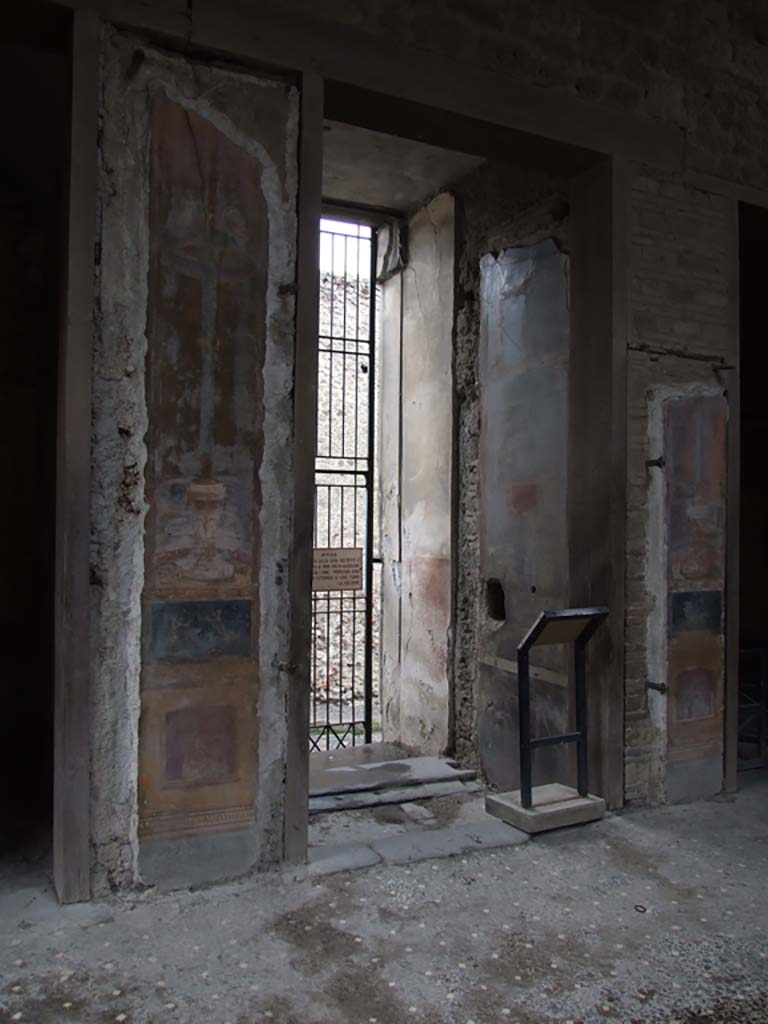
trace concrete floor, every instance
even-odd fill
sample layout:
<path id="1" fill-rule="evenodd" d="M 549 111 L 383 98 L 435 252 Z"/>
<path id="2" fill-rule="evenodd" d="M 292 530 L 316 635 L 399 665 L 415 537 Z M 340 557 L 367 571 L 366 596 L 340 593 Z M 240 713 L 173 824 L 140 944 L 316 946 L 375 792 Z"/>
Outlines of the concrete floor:
<path id="1" fill-rule="evenodd" d="M 203 891 L 125 898 L 104 904 L 57 909 L 50 894 L 35 887 L 0 895 L 0 1021 L 61 1022 L 204 1022 L 208 1024 L 466 1024 L 611 1021 L 699 1024 L 706 1021 L 765 1024 L 768 1016 L 768 779 L 751 777 L 735 800 L 612 815 L 597 824 L 542 836 L 513 848 L 403 866 L 387 866 L 317 878 L 279 874 Z"/>

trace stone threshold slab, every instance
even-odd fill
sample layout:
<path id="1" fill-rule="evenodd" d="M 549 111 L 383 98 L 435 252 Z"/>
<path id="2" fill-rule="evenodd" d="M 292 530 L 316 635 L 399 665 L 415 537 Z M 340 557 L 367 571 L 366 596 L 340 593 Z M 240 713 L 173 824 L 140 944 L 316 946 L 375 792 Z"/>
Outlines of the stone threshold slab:
<path id="1" fill-rule="evenodd" d="M 310 771 L 310 797 L 318 797 L 336 794 L 376 790 L 395 787 L 418 786 L 439 782 L 473 780 L 476 776 L 475 770 L 457 768 L 454 763 L 439 757 L 425 756 L 352 765 L 326 766 Z"/>
<path id="2" fill-rule="evenodd" d="M 483 788 L 480 784 L 470 780 L 466 782 L 460 781 L 440 782 L 380 790 L 354 792 L 309 798 L 309 815 L 339 811 L 354 810 L 442 797 L 479 793 Z"/>
<path id="3" fill-rule="evenodd" d="M 377 864 L 402 865 L 428 860 L 451 857 L 483 850 L 490 850 L 519 845 L 529 840 L 529 835 L 499 821 L 490 819 L 441 829 L 407 832 L 366 843 L 335 844 L 310 848 L 307 872 L 308 876 L 319 876 L 373 866 Z"/>

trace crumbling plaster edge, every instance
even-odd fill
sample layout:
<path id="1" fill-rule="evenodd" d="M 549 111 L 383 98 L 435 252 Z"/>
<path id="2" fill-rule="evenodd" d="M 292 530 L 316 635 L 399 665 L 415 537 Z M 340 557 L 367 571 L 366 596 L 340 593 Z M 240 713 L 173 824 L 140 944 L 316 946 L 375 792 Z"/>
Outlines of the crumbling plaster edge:
<path id="1" fill-rule="evenodd" d="M 138 730 L 140 710 L 141 626 L 141 596 L 144 579 L 144 524 L 147 508 L 144 496 L 147 417 L 145 383 L 147 280 L 149 260 L 148 218 L 135 213 L 148 207 L 148 164 L 144 148 L 126 145 L 131 136 L 146 132 L 146 117 L 131 90 L 124 91 L 117 34 L 107 26 L 102 28 L 99 154 L 97 287 L 93 378 L 91 576 L 92 611 L 91 798 L 92 888 L 95 897 L 138 882 Z"/>

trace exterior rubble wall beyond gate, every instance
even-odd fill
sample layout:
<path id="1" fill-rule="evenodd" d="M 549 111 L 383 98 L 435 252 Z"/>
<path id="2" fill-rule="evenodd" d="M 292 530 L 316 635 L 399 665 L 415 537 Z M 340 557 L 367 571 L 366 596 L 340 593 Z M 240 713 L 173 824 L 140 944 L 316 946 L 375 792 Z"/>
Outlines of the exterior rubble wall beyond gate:
<path id="1" fill-rule="evenodd" d="M 236 836 L 219 863 L 222 874 L 281 859 L 289 667 L 297 95 L 288 82 L 196 64 L 107 29 L 102 58 L 91 500 L 90 716 L 92 892 L 135 883 L 140 876 L 140 831 L 148 849 L 171 843 L 148 874 L 173 860 L 185 870 L 203 862 L 194 848 L 210 850 Z M 206 3 L 71 2 L 180 49 L 187 47 L 323 76 L 609 154 L 627 177 L 614 228 L 622 233 L 626 263 L 614 262 L 625 306 L 612 311 L 616 346 L 611 400 L 626 389 L 626 464 L 611 463 L 610 484 L 626 507 L 623 595 L 627 604 L 618 628 L 626 667 L 606 682 L 623 691 L 623 799 L 651 802 L 712 792 L 720 787 L 727 558 L 735 553 L 729 530 L 738 510 L 724 507 L 725 483 L 737 468 L 722 455 L 727 378 L 738 371 L 737 244 L 739 199 L 768 207 L 768 121 L 761 100 L 768 88 L 768 17 L 758 5 L 719 2 L 695 10 L 658 1 L 651 6 L 517 3 L 514 9 L 500 0 L 450 6 L 430 4 L 312 4 L 295 0 L 259 5 L 258 33 L 253 10 Z M 196 168 L 232 152 L 231 187 L 252 196 L 269 223 L 269 243 L 259 251 L 243 244 L 229 206 L 212 196 L 208 213 L 228 258 L 214 274 L 209 235 L 193 239 L 195 189 L 186 166 L 175 168 L 150 149 L 153 94 L 182 109 Z M 260 280 L 247 316 L 270 315 L 245 375 L 263 399 L 263 422 L 244 409 L 233 379 L 237 376 L 219 358 L 202 375 L 203 338 L 243 277 Z M 678 500 L 675 545 L 701 554 L 718 550 L 720 562 L 700 559 L 681 584 L 665 553 L 670 537 L 658 529 L 659 513 L 675 497 L 665 490 L 661 457 L 691 462 L 695 451 L 685 438 L 712 444 L 699 489 Z M 721 594 L 705 601 L 706 663 L 701 658 L 675 668 L 668 697 L 649 689 L 672 658 L 671 594 Z M 163 378 L 163 361 L 182 355 L 201 364 L 198 384 L 212 377 L 240 407 L 212 445 L 190 438 L 193 420 L 199 427 L 206 411 L 205 388 L 176 391 L 184 380 Z M 177 578 L 171 583 L 162 557 L 164 541 L 198 528 L 214 567 L 197 568 L 178 550 Z M 470 670 L 454 695 L 457 748 L 471 757 L 478 691 Z M 460 636 L 480 629 L 479 591 L 471 588 L 457 603 L 456 660 L 470 664 L 478 649 Z M 199 328 L 162 308 L 196 263 Z M 209 744 L 189 760 L 173 754 L 199 706 L 220 709 L 206 720 Z M 224 649 L 205 623 L 187 615 L 183 604 L 221 601 Z M 190 200 L 172 215 L 151 174 L 162 175 L 173 196 L 175 175 Z M 201 675 L 190 689 L 170 683 L 183 658 Z M 208 665 L 227 658 L 228 681 L 214 698 Z M 163 782 L 189 797 L 165 806 L 153 786 Z M 235 165 L 247 162 L 261 175 L 261 185 L 245 184 Z M 185 444 L 165 449 L 154 441 L 172 426 Z M 457 392 L 471 402 L 473 382 L 456 366 Z M 670 714 L 687 724 L 684 744 L 668 732 Z M 235 761 L 221 751 L 242 719 Z M 152 217 L 170 216 L 169 230 L 153 236 Z M 192 646 L 171 650 L 179 625 Z M 253 767 L 252 786 L 238 789 L 243 768 Z M 706 548 L 698 548 L 698 523 L 708 521 Z M 152 742 L 170 727 L 170 750 Z M 459 443 L 466 439 L 462 409 L 457 410 Z M 157 832 L 161 815 L 184 815 Z M 677 422 L 673 403 L 692 403 Z M 174 255 L 174 235 L 190 233 Z M 236 818 L 237 831 L 215 833 Z M 677 700 L 692 685 L 695 700 Z"/>

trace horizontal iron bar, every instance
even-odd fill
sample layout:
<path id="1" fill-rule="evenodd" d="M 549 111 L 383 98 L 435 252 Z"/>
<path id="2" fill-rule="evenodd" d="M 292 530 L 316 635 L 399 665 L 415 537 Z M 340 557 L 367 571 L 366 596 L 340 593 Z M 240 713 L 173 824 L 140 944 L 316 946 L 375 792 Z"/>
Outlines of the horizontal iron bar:
<path id="1" fill-rule="evenodd" d="M 355 224 L 365 224 L 372 227 L 377 227 L 386 221 L 402 219 L 404 215 L 401 211 L 393 208 L 370 205 L 349 204 L 338 200 L 324 199 L 322 209 L 324 218 L 331 220 L 337 220 Z M 342 231 L 335 231 L 330 228 L 322 228 L 321 233 L 339 235 L 353 238 L 357 236 L 349 235 Z M 367 236 L 363 236 L 363 240 L 367 240 Z"/>
<path id="2" fill-rule="evenodd" d="M 535 738 L 530 741 L 531 747 L 548 746 L 564 743 L 577 742 L 581 737 L 581 732 L 579 732 Z"/>
<path id="3" fill-rule="evenodd" d="M 357 355 L 370 359 L 371 353 L 370 343 L 367 339 L 348 335 L 337 334 L 320 336 L 319 340 L 320 344 L 318 351 L 323 354 Z"/>
<path id="4" fill-rule="evenodd" d="M 370 361 L 370 354 L 366 352 L 362 353 L 351 350 L 335 349 L 322 348 L 318 350 L 320 356 L 327 355 L 334 355 L 349 360 L 356 359 L 361 360 L 365 359 Z M 344 366 L 341 371 L 344 372 Z M 351 382 L 349 387 L 352 387 Z"/>

